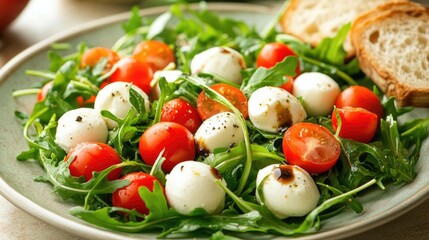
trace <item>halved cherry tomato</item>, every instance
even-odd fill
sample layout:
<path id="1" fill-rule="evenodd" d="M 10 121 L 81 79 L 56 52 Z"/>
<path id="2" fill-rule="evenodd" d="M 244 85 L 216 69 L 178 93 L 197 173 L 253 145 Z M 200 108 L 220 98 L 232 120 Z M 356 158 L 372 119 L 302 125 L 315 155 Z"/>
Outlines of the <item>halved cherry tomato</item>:
<path id="1" fill-rule="evenodd" d="M 153 71 L 163 70 L 170 62 L 175 62 L 175 58 L 173 50 L 169 46 L 163 42 L 155 40 L 150 40 L 139 43 L 135 48 L 133 54 L 133 58 L 146 63 L 149 64 Z"/>
<path id="2" fill-rule="evenodd" d="M 52 87 L 53 87 L 54 81 L 50 81 L 46 83 L 42 86 L 42 87 L 37 96 L 36 100 L 39 102 L 43 101 L 46 97 L 47 94 Z"/>
<path id="3" fill-rule="evenodd" d="M 268 43 L 262 48 L 257 57 L 256 63 L 257 67 L 261 67 L 270 68 L 274 67 L 277 63 L 282 61 L 288 56 L 297 56 L 296 53 L 285 44 L 276 42 L 271 42 L 273 43 Z M 288 91 L 288 92 L 292 92 L 293 86 L 293 78 L 288 77 L 289 81 L 284 84 L 280 87 Z M 295 69 L 295 74 L 296 74 L 294 78 L 301 74 L 301 73 L 299 64 Z"/>
<path id="4" fill-rule="evenodd" d="M 144 162 L 153 166 L 160 153 L 164 150 L 164 152 L 162 156 L 166 158 L 162 165 L 162 169 L 166 172 L 170 172 L 174 166 L 183 161 L 194 160 L 196 152 L 194 138 L 191 132 L 185 127 L 177 123 L 171 122 L 160 122 L 151 126 L 142 134 L 139 145 L 140 154 Z"/>
<path id="5" fill-rule="evenodd" d="M 153 77 L 153 72 L 149 65 L 145 63 L 130 57 L 125 57 L 118 61 L 115 65 L 116 69 L 110 77 L 109 82 L 115 82 L 119 81 L 132 83 L 143 90 L 147 94 L 149 94 L 151 89 L 150 84 Z"/>
<path id="6" fill-rule="evenodd" d="M 342 108 L 337 108 L 342 124 L 339 135 L 341 137 L 365 143 L 369 143 L 373 137 L 376 131 L 378 123 L 376 114 L 362 108 L 348 107 L 344 107 Z M 331 116 L 332 121 L 332 125 L 335 131 L 337 130 L 338 126 L 338 122 L 334 111 Z"/>
<path id="7" fill-rule="evenodd" d="M 88 66 L 93 67 L 103 58 L 107 58 L 107 63 L 105 67 L 105 72 L 109 71 L 116 62 L 120 59 L 117 53 L 114 51 L 108 48 L 100 47 L 96 47 L 88 49 L 84 52 L 81 58 L 81 62 L 79 66 L 84 67 Z"/>
<path id="8" fill-rule="evenodd" d="M 310 173 L 321 173 L 328 170 L 335 164 L 339 157 L 341 149 L 339 141 L 335 137 L 328 129 L 320 125 L 306 122 L 303 122 L 292 125 L 285 133 L 282 144 L 284 154 L 288 163 L 292 165 L 298 165 Z"/>
<path id="9" fill-rule="evenodd" d="M 79 144 L 72 148 L 66 157 L 65 161 L 69 160 L 70 158 L 74 158 L 69 166 L 70 174 L 76 177 L 84 176 L 87 182 L 93 177 L 93 172 L 98 172 L 103 170 L 111 166 L 121 163 L 120 157 L 116 150 L 104 143 L 92 142 L 84 142 Z M 110 180 L 114 180 L 119 178 L 121 173 L 121 168 L 117 168 L 110 172 L 107 177 Z"/>
<path id="10" fill-rule="evenodd" d="M 223 96 L 228 100 L 241 112 L 244 118 L 248 118 L 248 101 L 246 97 L 241 90 L 235 87 L 225 84 L 221 83 L 217 84 L 211 86 L 212 89 L 219 93 Z M 233 112 L 229 108 L 220 103 L 213 100 L 206 96 L 204 91 L 202 91 L 199 96 L 197 100 L 197 109 L 198 113 L 203 121 L 216 114 L 222 112 Z"/>
<path id="11" fill-rule="evenodd" d="M 346 89 L 340 93 L 336 100 L 335 104 L 337 108 L 342 108 L 347 106 L 350 107 L 358 107 L 363 108 L 367 110 L 376 114 L 380 120 L 384 115 L 384 110 L 382 105 L 378 96 L 369 89 L 365 87 L 361 86 L 351 86 Z"/>
<path id="12" fill-rule="evenodd" d="M 182 99 L 178 98 L 169 101 L 163 105 L 161 115 L 161 122 L 174 122 L 182 125 L 186 127 L 190 132 L 194 134 L 202 123 L 202 121 L 198 114 L 197 110 L 189 103 Z"/>
<path id="13" fill-rule="evenodd" d="M 132 172 L 122 177 L 121 180 L 129 180 L 130 184 L 122 188 L 118 189 L 113 193 L 112 198 L 112 205 L 116 207 L 120 207 L 132 210 L 133 209 L 137 210 L 140 213 L 145 214 L 149 214 L 149 211 L 144 201 L 140 196 L 138 191 L 140 187 L 144 187 L 153 192 L 155 180 L 159 183 L 164 193 L 164 189 L 158 179 L 149 174 L 142 172 Z"/>

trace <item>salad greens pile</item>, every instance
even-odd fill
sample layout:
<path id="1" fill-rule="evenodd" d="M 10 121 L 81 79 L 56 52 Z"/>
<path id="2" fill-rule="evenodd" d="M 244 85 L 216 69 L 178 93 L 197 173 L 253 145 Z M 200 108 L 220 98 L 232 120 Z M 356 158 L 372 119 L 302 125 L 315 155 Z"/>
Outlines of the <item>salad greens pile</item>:
<path id="1" fill-rule="evenodd" d="M 79 107 L 77 95 L 87 99 L 97 94 L 100 84 L 111 75 L 113 70 L 105 73 L 106 59 L 102 60 L 93 68 L 79 68 L 80 57 L 88 47 L 85 43 L 81 43 L 74 54 L 64 55 L 55 46 L 49 53 L 50 66 L 47 71 L 30 70 L 26 73 L 43 79 L 39 85 L 54 80 L 53 87 L 44 100 L 36 103 L 30 115 L 17 111 L 16 116 L 23 121 L 25 137 L 30 147 L 16 158 L 21 161 L 36 159 L 46 172 L 35 180 L 52 184 L 55 192 L 65 200 L 73 202 L 80 205 L 71 209 L 71 214 L 97 226 L 124 232 L 148 232 L 159 231 L 159 237 L 177 236 L 184 237 L 209 236 L 213 239 L 234 239 L 244 232 L 258 232 L 262 234 L 295 235 L 306 234 L 317 231 L 323 224 L 323 219 L 333 216 L 349 208 L 358 213 L 363 212 L 363 206 L 356 197 L 357 193 L 376 184 L 383 190 L 386 183 L 405 184 L 413 181 L 416 175 L 415 165 L 418 160 L 422 142 L 428 135 L 429 119 L 418 119 L 402 124 L 398 123 L 397 118 L 413 108 L 397 108 L 393 98 L 387 99 L 360 70 L 356 59 L 346 62 L 342 44 L 350 28 L 350 24 L 344 26 L 335 37 L 325 39 L 316 49 L 292 37 L 278 32 L 271 25 L 260 34 L 258 30 L 242 21 L 222 17 L 208 10 L 203 2 L 196 10 L 185 4 L 172 5 L 169 11 L 154 19 L 139 17 L 138 8 L 132 8 L 132 17 L 122 25 L 125 33 L 111 48 L 121 55 L 129 55 L 139 42 L 149 39 L 156 39 L 168 43 L 175 51 L 177 68 L 184 73 L 177 82 L 170 83 L 160 78 L 161 97 L 152 103 L 151 111 L 145 111 L 143 98 L 132 89 L 129 97 L 133 107 L 124 119 L 118 119 L 106 110 L 101 114 L 118 122 L 119 126 L 109 133 L 109 144 L 119 153 L 123 162 L 97 173 L 89 181 L 71 176 L 68 167 L 71 161 L 63 161 L 67 153 L 55 143 L 55 133 L 58 118 L 66 112 Z M 152 167 L 145 164 L 138 155 L 138 141 L 145 129 L 160 120 L 161 108 L 165 102 L 180 97 L 194 104 L 201 90 L 205 90 L 209 97 L 237 111 L 224 97 L 211 89 L 207 83 L 224 82 L 219 76 L 204 74 L 190 77 L 190 61 L 197 53 L 214 46 L 228 46 L 242 53 L 248 67 L 242 72 L 243 82 L 239 87 L 248 98 L 252 92 L 263 86 L 279 86 L 286 82 L 285 75 L 293 75 L 299 60 L 303 72 L 315 71 L 328 74 L 344 88 L 350 85 L 363 85 L 373 89 L 382 99 L 386 117 L 382 120 L 374 141 L 368 144 L 340 138 L 342 150 L 340 158 L 335 167 L 325 173 L 313 176 L 321 194 L 318 207 L 304 217 L 279 220 L 263 205 L 258 204 L 255 197 L 256 185 L 255 180 L 258 170 L 273 163 L 284 163 L 285 159 L 281 150 L 282 133 L 269 133 L 256 129 L 251 122 L 241 117 L 240 121 L 245 130 L 245 142 L 231 148 L 218 149 L 207 157 L 199 155 L 197 161 L 202 161 L 216 168 L 227 182 L 228 189 L 221 184 L 227 193 L 226 207 L 221 214 L 209 215 L 198 209 L 188 216 L 181 215 L 169 207 L 160 186 L 156 184 L 154 192 L 141 187 L 139 191 L 150 212 L 147 216 L 136 211 L 111 206 L 110 197 L 115 190 L 130 183 L 125 180 L 108 181 L 105 176 L 114 169 L 122 168 L 124 173 L 138 171 L 149 172 L 165 183 L 165 175 L 161 169 L 162 158 Z M 298 58 L 288 57 L 271 69 L 255 68 L 256 55 L 263 45 L 275 41 L 286 43 L 297 53 Z M 310 117 L 306 121 L 320 124 L 332 130 L 330 117 Z M 15 93 L 15 97 L 27 93 L 23 90 Z"/>

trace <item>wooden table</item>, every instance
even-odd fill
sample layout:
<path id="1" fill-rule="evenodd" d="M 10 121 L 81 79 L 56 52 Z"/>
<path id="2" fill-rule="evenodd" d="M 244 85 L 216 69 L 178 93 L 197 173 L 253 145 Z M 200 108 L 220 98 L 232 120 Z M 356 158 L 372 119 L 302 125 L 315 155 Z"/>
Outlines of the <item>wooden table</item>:
<path id="1" fill-rule="evenodd" d="M 31 0 L 29 4 L 20 17 L 5 31 L 0 39 L 0 67 L 19 52 L 39 41 L 58 32 L 88 21 L 105 16 L 130 10 L 130 4 L 111 4 L 94 1 L 84 0 L 56 0 L 52 1 L 42 0 Z M 37 239 L 66 240 L 79 239 L 71 234 L 56 228 L 24 212 L 16 207 L 0 196 L 0 239 L 18 240 Z M 389 239 L 412 240 L 429 239 L 429 199 L 422 204 L 404 215 L 388 223 L 349 239 Z"/>

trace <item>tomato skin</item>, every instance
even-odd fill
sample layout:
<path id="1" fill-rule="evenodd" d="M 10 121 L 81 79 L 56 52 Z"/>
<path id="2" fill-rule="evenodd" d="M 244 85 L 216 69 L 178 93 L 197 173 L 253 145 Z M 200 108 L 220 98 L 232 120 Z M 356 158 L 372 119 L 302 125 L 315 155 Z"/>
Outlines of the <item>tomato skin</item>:
<path id="1" fill-rule="evenodd" d="M 275 66 L 279 62 L 283 61 L 287 56 L 297 56 L 295 52 L 285 44 L 276 42 L 267 43 L 260 51 L 257 57 L 256 62 L 256 66 L 259 67 L 271 68 Z M 286 90 L 291 93 L 293 88 L 293 83 L 290 79 L 294 80 L 288 76 L 289 81 L 282 85 L 280 87 Z M 295 70 L 295 78 L 301 74 L 300 68 L 299 63 Z"/>
<path id="2" fill-rule="evenodd" d="M 154 186 L 156 180 L 162 188 L 163 193 L 164 189 L 158 179 L 149 174 L 142 172 L 132 172 L 122 177 L 121 180 L 129 180 L 130 184 L 122 188 L 116 190 L 112 195 L 112 205 L 116 207 L 120 207 L 132 210 L 132 209 L 136 209 L 140 213 L 145 214 L 149 214 L 149 210 L 147 208 L 145 203 L 138 193 L 138 189 L 141 187 L 145 187 L 153 192 Z"/>
<path id="3" fill-rule="evenodd" d="M 227 84 L 219 83 L 220 84 L 215 84 L 211 86 L 212 89 L 219 93 L 232 103 L 242 114 L 244 118 L 248 118 L 248 101 L 246 97 L 241 90 L 237 88 Z M 202 91 L 197 99 L 197 109 L 198 113 L 203 121 L 218 113 L 223 112 L 233 112 L 229 108 L 220 103 L 213 100 L 206 96 L 204 91 Z"/>
<path id="4" fill-rule="evenodd" d="M 178 98 L 169 101 L 163 105 L 161 115 L 161 122 L 174 122 L 182 125 L 186 127 L 190 132 L 194 134 L 198 129 L 202 123 L 202 121 L 196 109 L 189 103 L 182 99 Z"/>
<path id="5" fill-rule="evenodd" d="M 2 0 L 4 1 L 0 1 L 0 7 L 1 11 L 0 18 L 0 32 L 1 32 L 15 19 L 19 16 L 22 11 L 26 6 L 28 4 L 29 0 Z"/>
<path id="6" fill-rule="evenodd" d="M 109 71 L 116 62 L 120 59 L 118 54 L 114 51 L 108 48 L 102 47 L 96 47 L 88 49 L 84 52 L 81 58 L 81 62 L 80 64 L 81 68 L 88 66 L 92 68 L 103 58 L 107 58 L 107 63 L 105 67 L 105 72 Z"/>
<path id="7" fill-rule="evenodd" d="M 293 93 L 294 79 L 293 77 L 287 76 L 286 76 L 288 79 L 288 81 L 279 87 L 282 88 L 289 92 L 289 93 Z"/>
<path id="8" fill-rule="evenodd" d="M 163 70 L 169 63 L 176 61 L 173 50 L 169 46 L 163 42 L 155 40 L 149 40 L 139 43 L 135 48 L 132 57 L 145 63 L 149 64 L 153 71 Z"/>
<path id="9" fill-rule="evenodd" d="M 85 176 L 86 182 L 93 178 L 92 172 L 96 171 L 97 172 L 101 171 L 113 165 L 121 163 L 120 157 L 115 149 L 104 143 L 92 142 L 84 142 L 79 144 L 72 148 L 66 157 L 65 161 L 69 160 L 69 158 L 74 157 L 72 161 L 69 166 L 70 174 L 75 177 Z M 117 168 L 109 173 L 107 177 L 109 181 L 110 180 L 115 180 L 119 178 L 122 170 L 121 168 Z"/>
<path id="10" fill-rule="evenodd" d="M 330 169 L 335 164 L 339 157 L 341 149 L 339 141 L 335 137 L 328 129 L 320 125 L 306 122 L 303 122 L 292 125 L 285 133 L 282 144 L 284 154 L 289 165 L 297 165 L 304 169 L 311 174 L 315 174 L 324 172 Z"/>
<path id="11" fill-rule="evenodd" d="M 153 72 L 149 65 L 145 63 L 130 57 L 125 57 L 118 61 L 115 65 L 116 69 L 109 79 L 110 82 L 115 82 L 119 81 L 132 83 L 143 90 L 147 94 L 149 94 L 151 89 L 150 84 L 153 77 Z"/>
<path id="12" fill-rule="evenodd" d="M 196 152 L 194 138 L 191 132 L 185 127 L 177 123 L 171 122 L 159 122 L 149 127 L 142 135 L 140 139 L 139 146 L 140 154 L 144 162 L 153 166 L 161 151 L 165 150 L 162 156 L 166 158 L 162 165 L 162 169 L 166 172 L 170 172 L 174 166 L 183 161 L 194 160 Z"/>
<path id="13" fill-rule="evenodd" d="M 39 102 L 43 101 L 46 97 L 47 94 L 52 87 L 53 87 L 54 81 L 50 81 L 46 83 L 45 83 L 40 90 L 40 91 L 37 96 L 36 101 Z"/>
<path id="14" fill-rule="evenodd" d="M 340 93 L 336 100 L 335 104 L 337 108 L 350 107 L 358 107 L 363 108 L 367 110 L 376 114 L 380 120 L 384 115 L 384 110 L 382 105 L 378 96 L 369 89 L 365 87 L 361 86 L 351 86 L 346 89 Z"/>
<path id="15" fill-rule="evenodd" d="M 378 124 L 377 115 L 367 110 L 362 108 L 348 107 L 342 108 L 337 108 L 342 124 L 339 136 L 343 138 L 351 139 L 356 141 L 365 143 L 369 143 L 373 137 L 376 131 Z M 338 122 L 336 116 L 335 109 L 331 116 L 332 124 L 335 131 L 337 130 L 338 126 Z"/>

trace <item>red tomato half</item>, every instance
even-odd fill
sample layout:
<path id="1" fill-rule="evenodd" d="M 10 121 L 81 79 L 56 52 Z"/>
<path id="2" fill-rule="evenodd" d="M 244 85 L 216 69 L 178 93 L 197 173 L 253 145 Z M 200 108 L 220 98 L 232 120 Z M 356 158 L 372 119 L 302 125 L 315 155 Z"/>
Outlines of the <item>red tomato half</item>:
<path id="1" fill-rule="evenodd" d="M 373 137 L 376 131 L 378 123 L 376 114 L 362 108 L 346 107 L 342 108 L 337 108 L 342 124 L 339 136 L 345 138 L 365 143 L 369 143 Z M 332 125 L 335 131 L 337 130 L 338 126 L 338 122 L 334 111 L 331 117 L 332 121 Z"/>
<path id="2" fill-rule="evenodd" d="M 288 56 L 297 56 L 296 53 L 285 44 L 276 42 L 271 42 L 273 43 L 268 43 L 262 48 L 257 57 L 256 63 L 257 67 L 261 67 L 270 68 L 274 67 L 277 63 L 282 61 Z M 289 81 L 284 84 L 280 87 L 288 91 L 288 92 L 292 92 L 293 86 L 293 79 L 289 77 Z M 300 67 L 299 64 L 295 69 L 295 77 L 301 74 Z"/>
<path id="3" fill-rule="evenodd" d="M 136 209 L 140 213 L 145 214 L 149 214 L 149 210 L 147 208 L 145 203 L 138 193 L 139 187 L 145 187 L 151 191 L 153 191 L 154 187 L 154 182 L 156 181 L 160 182 L 156 178 L 149 174 L 142 172 L 134 172 L 126 175 L 121 178 L 121 180 L 128 180 L 131 182 L 128 186 L 118 189 L 113 193 L 112 198 L 112 205 L 116 207 L 120 207 L 132 210 L 132 209 Z M 162 188 L 162 189 L 164 193 L 164 188 Z M 160 184 L 161 188 L 163 186 Z"/>
<path id="4" fill-rule="evenodd" d="M 113 148 L 108 145 L 103 143 L 91 142 L 84 142 L 79 144 L 72 148 L 66 157 L 65 161 L 69 160 L 70 157 L 75 157 L 72 161 L 69 166 L 70 172 L 71 175 L 77 177 L 84 176 L 87 182 L 93 177 L 92 173 L 101 171 L 111 166 L 121 163 L 121 159 L 117 152 Z M 119 178 L 122 170 L 119 168 L 110 172 L 107 177 L 110 180 L 114 180 Z"/>
<path id="5" fill-rule="evenodd" d="M 163 156 L 167 159 L 163 162 L 162 169 L 166 172 L 170 172 L 174 166 L 183 161 L 194 160 L 196 152 L 195 147 L 194 138 L 191 132 L 185 127 L 177 123 L 171 122 L 160 122 L 151 126 L 143 133 L 139 143 L 140 154 L 144 162 L 150 165 L 154 165 L 155 162 L 162 150 L 164 150 Z"/>
<path id="6" fill-rule="evenodd" d="M 132 83 L 143 90 L 147 94 L 149 94 L 151 89 L 150 84 L 153 77 L 153 72 L 149 65 L 145 63 L 130 57 L 126 57 L 118 61 L 115 65 L 117 68 L 114 73 L 110 77 L 110 82 L 117 82 L 119 81 Z"/>
<path id="7" fill-rule="evenodd" d="M 201 125 L 202 121 L 198 114 L 197 110 L 189 103 L 182 99 L 178 98 L 169 101 L 163 105 L 161 115 L 161 122 L 174 122 L 182 125 L 186 127 L 190 132 L 194 134 L 198 129 Z"/>
<path id="8" fill-rule="evenodd" d="M 81 58 L 81 62 L 79 66 L 84 67 L 88 66 L 93 67 L 103 58 L 107 58 L 107 63 L 105 67 L 105 72 L 109 71 L 116 62 L 120 59 L 117 53 L 112 50 L 108 48 L 100 47 L 95 47 L 85 51 Z"/>
<path id="9" fill-rule="evenodd" d="M 134 58 L 142 62 L 149 64 L 153 71 L 163 70 L 170 62 L 175 62 L 175 58 L 173 50 L 169 46 L 163 42 L 154 40 L 149 40 L 139 43 L 135 48 L 133 54 L 133 58 Z"/>
<path id="10" fill-rule="evenodd" d="M 37 101 L 39 102 L 43 101 L 46 97 L 47 94 L 52 87 L 53 87 L 54 81 L 50 81 L 46 83 L 42 86 L 42 87 L 40 91 L 37 96 Z"/>
<path id="11" fill-rule="evenodd" d="M 232 103 L 231 104 L 237 108 L 242 114 L 244 118 L 248 118 L 248 102 L 246 97 L 241 90 L 235 87 L 225 84 L 221 83 L 217 84 L 211 86 L 212 89 L 219 93 Z M 213 100 L 206 96 L 204 91 L 202 91 L 199 96 L 197 100 L 197 109 L 198 113 L 203 121 L 216 114 L 222 112 L 233 112 L 229 108 L 220 103 Z"/>
<path id="12" fill-rule="evenodd" d="M 282 144 L 284 154 L 288 163 L 292 165 L 298 165 L 310 173 L 321 173 L 330 169 L 336 162 L 339 157 L 341 149 L 339 141 L 335 137 L 328 129 L 320 125 L 304 122 L 292 125 L 285 133 Z"/>
<path id="13" fill-rule="evenodd" d="M 360 86 L 351 86 L 346 89 L 340 93 L 336 100 L 335 104 L 337 108 L 350 107 L 358 107 L 363 108 L 367 110 L 376 114 L 380 118 L 384 117 L 384 112 L 383 107 L 377 95 L 367 88 Z"/>

